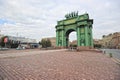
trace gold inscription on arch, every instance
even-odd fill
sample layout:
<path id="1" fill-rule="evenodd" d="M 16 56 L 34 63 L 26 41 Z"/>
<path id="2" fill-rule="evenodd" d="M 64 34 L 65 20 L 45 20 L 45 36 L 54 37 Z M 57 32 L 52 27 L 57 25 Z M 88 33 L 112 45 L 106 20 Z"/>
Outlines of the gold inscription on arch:
<path id="1" fill-rule="evenodd" d="M 69 24 L 77 22 L 76 21 L 76 19 L 72 19 L 64 21 L 64 24 Z"/>

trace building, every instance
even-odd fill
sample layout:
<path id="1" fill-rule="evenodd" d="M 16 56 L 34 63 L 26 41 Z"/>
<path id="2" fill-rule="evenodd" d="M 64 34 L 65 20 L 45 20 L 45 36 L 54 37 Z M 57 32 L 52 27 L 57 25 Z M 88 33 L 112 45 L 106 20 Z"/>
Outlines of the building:
<path id="1" fill-rule="evenodd" d="M 100 44 L 102 46 L 100 47 L 107 48 L 116 48 L 114 49 L 119 48 L 120 50 L 120 32 L 114 32 L 116 33 L 105 35 L 103 35 L 102 39 L 96 40 L 94 40 L 94 44 Z"/>
<path id="2" fill-rule="evenodd" d="M 95 39 L 93 40 L 94 46 L 94 48 L 101 48 L 101 47 L 103 43 L 104 42 L 100 39 Z"/>
<path id="3" fill-rule="evenodd" d="M 10 41 L 17 42 L 15 41 L 22 43 L 36 43 L 36 41 L 37 40 L 28 38 L 22 37 L 18 37 L 12 36 L 8 36 L 8 38 Z"/>
<path id="4" fill-rule="evenodd" d="M 120 50 L 120 32 L 115 32 L 117 33 L 114 33 L 110 42 L 111 46 L 110 44 L 110 48 L 119 48 Z"/>
<path id="5" fill-rule="evenodd" d="M 101 45 L 102 43 L 102 47 L 107 48 L 109 48 L 111 45 L 111 43 L 110 43 L 112 39 L 113 35 L 114 34 L 110 34 L 108 35 L 103 35 Z"/>
<path id="6" fill-rule="evenodd" d="M 51 41 L 52 47 L 55 47 L 56 45 L 56 37 L 52 37 L 48 39 Z"/>
<path id="7" fill-rule="evenodd" d="M 95 46 L 95 44 L 98 45 L 100 44 L 100 39 L 95 39 L 93 40 L 94 44 Z"/>
<path id="8" fill-rule="evenodd" d="M 69 46 L 77 46 L 77 40 L 73 40 L 72 42 L 69 42 Z"/>
<path id="9" fill-rule="evenodd" d="M 8 40 L 14 44 L 18 44 L 19 47 L 19 45 L 22 46 L 26 48 L 37 48 L 38 46 L 38 44 L 36 40 L 34 39 L 33 39 L 22 37 L 8 36 Z M 12 47 L 12 46 L 11 45 L 11 47 Z"/>

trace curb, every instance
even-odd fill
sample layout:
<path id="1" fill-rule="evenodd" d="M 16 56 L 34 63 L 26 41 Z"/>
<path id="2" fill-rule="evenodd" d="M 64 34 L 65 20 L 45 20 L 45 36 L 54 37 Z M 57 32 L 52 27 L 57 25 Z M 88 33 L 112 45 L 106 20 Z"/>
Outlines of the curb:
<path id="1" fill-rule="evenodd" d="M 120 60 L 116 58 L 111 58 L 114 62 L 120 65 Z"/>

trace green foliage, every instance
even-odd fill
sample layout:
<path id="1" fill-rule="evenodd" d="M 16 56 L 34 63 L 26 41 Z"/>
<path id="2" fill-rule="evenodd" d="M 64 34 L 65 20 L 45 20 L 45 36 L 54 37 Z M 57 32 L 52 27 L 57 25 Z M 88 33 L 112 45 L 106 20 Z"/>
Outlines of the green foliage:
<path id="1" fill-rule="evenodd" d="M 47 47 L 51 47 L 51 42 L 48 38 L 47 41 Z"/>
<path id="2" fill-rule="evenodd" d="M 106 36 L 104 35 L 101 37 L 104 38 Z"/>
<path id="3" fill-rule="evenodd" d="M 0 43 L 1 47 L 4 47 L 5 46 L 4 39 L 5 38 L 8 36 L 4 36 L 0 39 Z"/>
<path id="4" fill-rule="evenodd" d="M 94 44 L 94 48 L 101 48 L 103 46 L 99 44 Z"/>
<path id="5" fill-rule="evenodd" d="M 42 39 L 41 42 L 40 42 L 43 48 L 51 47 L 51 41 L 48 39 Z"/>
<path id="6" fill-rule="evenodd" d="M 38 44 L 41 45 L 41 42 L 39 40 Z"/>
<path id="7" fill-rule="evenodd" d="M 13 48 L 17 48 L 19 44 L 18 43 L 14 43 L 13 45 L 13 43 L 11 44 L 9 43 L 12 49 Z"/>

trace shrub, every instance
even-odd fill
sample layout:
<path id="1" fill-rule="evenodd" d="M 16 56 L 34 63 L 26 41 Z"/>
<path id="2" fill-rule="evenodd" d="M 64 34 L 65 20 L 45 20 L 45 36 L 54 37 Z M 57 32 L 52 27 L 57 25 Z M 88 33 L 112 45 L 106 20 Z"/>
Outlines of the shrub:
<path id="1" fill-rule="evenodd" d="M 110 54 L 109 52 L 109 56 L 112 57 L 113 57 L 111 52 Z"/>
<path id="2" fill-rule="evenodd" d="M 43 48 L 51 47 L 51 41 L 48 39 L 42 39 L 41 42 L 40 42 Z"/>

